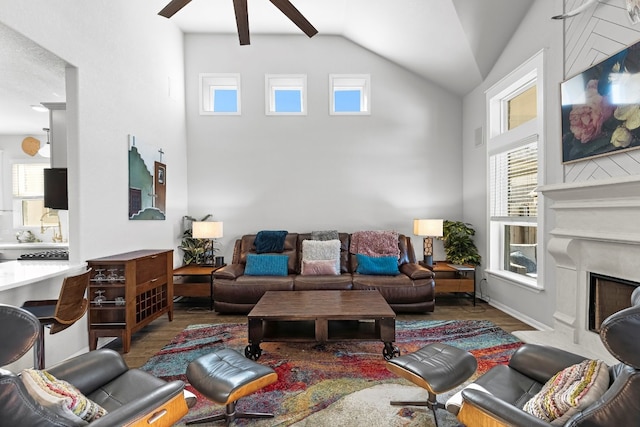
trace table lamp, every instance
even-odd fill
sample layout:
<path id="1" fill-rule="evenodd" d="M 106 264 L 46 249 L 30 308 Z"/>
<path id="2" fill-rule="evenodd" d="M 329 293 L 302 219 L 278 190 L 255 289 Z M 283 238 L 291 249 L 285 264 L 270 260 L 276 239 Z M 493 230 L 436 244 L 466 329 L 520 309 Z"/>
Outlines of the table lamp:
<path id="1" fill-rule="evenodd" d="M 414 235 L 425 237 L 423 241 L 424 256 L 423 260 L 426 265 L 433 265 L 433 237 L 439 237 L 443 236 L 443 219 L 414 219 Z"/>
<path id="2" fill-rule="evenodd" d="M 214 243 L 213 239 L 223 237 L 223 222 L 194 221 L 192 225 L 192 237 L 199 239 L 210 239 L 210 246 L 209 250 L 205 245 L 205 250 L 203 256 L 203 266 L 214 266 Z M 207 253 L 210 252 L 211 264 L 207 263 Z"/>

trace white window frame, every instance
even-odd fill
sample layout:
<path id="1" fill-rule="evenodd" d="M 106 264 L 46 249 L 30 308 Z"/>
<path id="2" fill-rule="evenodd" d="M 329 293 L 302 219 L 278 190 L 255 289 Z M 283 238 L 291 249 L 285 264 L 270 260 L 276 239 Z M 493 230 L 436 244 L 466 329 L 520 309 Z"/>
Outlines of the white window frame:
<path id="1" fill-rule="evenodd" d="M 28 194 L 21 194 L 15 195 L 13 189 L 15 184 L 13 178 L 13 169 L 15 165 L 41 165 L 45 168 L 51 167 L 48 163 L 40 161 L 15 161 L 11 163 L 11 193 L 12 197 L 13 225 L 14 229 L 23 230 L 36 230 L 40 231 L 40 226 L 44 225 L 49 226 L 57 224 L 57 215 L 54 220 L 50 218 L 54 215 L 45 215 L 50 212 L 57 214 L 58 211 L 43 207 L 42 215 L 40 219 L 40 224 L 24 225 L 23 222 L 23 201 L 42 201 L 44 204 L 44 175 L 42 182 L 42 188 L 40 192 Z"/>
<path id="2" fill-rule="evenodd" d="M 199 84 L 200 104 L 199 109 L 200 115 L 241 115 L 241 78 L 239 73 L 199 73 Z M 216 89 L 236 90 L 237 98 L 237 111 L 233 112 L 218 112 L 214 111 L 214 98 Z"/>
<path id="3" fill-rule="evenodd" d="M 370 89 L 370 74 L 329 74 L 329 81 L 330 115 L 371 115 Z M 339 112 L 335 111 L 335 92 L 342 90 L 359 90 L 361 94 L 360 99 L 360 111 L 354 112 Z"/>
<path id="4" fill-rule="evenodd" d="M 307 74 L 265 74 L 265 115 L 278 115 L 307 116 Z M 301 107 L 302 111 L 298 112 L 281 112 L 275 111 L 275 92 L 278 90 L 299 90 L 301 95 Z"/>
<path id="5" fill-rule="evenodd" d="M 504 259 L 504 225 L 536 225 L 537 255 L 537 272 L 544 272 L 544 201 L 542 197 L 537 198 L 537 216 L 535 221 L 522 218 L 515 220 L 507 219 L 492 222 L 490 201 L 491 197 L 490 168 L 490 157 L 501 152 L 505 152 L 537 141 L 537 174 L 538 186 L 544 185 L 544 155 L 545 151 L 544 134 L 544 50 L 537 53 L 514 71 L 486 91 L 486 109 L 487 113 L 486 132 L 487 142 L 486 146 L 487 190 L 487 229 L 489 233 L 487 241 L 488 267 L 485 272 L 494 275 L 514 284 L 537 290 L 544 289 L 543 277 L 540 273 L 534 278 L 506 270 L 501 266 Z M 537 117 L 511 130 L 507 130 L 507 102 L 533 85 L 537 85 Z"/>

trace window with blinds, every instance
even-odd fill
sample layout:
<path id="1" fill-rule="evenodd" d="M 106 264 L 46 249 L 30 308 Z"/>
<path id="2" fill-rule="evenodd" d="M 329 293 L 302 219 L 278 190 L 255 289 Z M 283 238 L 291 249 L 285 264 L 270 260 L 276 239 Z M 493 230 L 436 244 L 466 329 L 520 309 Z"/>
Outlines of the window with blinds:
<path id="1" fill-rule="evenodd" d="M 537 217 L 537 193 L 538 159 L 537 141 L 526 145 L 490 156 L 490 214 L 493 219 L 520 217 Z"/>
<path id="2" fill-rule="evenodd" d="M 13 164 L 12 169 L 13 196 L 17 198 L 38 197 L 44 197 L 44 169 L 50 167 L 49 164 L 31 163 L 26 164 Z"/>
<path id="3" fill-rule="evenodd" d="M 544 105 L 543 50 L 494 85 L 486 92 L 488 135 L 487 143 L 488 179 L 487 183 L 489 227 L 488 247 L 489 255 L 489 273 L 503 280 L 539 289 L 544 287 L 538 280 L 538 271 L 544 262 L 543 257 L 539 257 L 539 247 L 538 240 L 542 238 L 537 192 L 538 186 L 544 184 L 540 168 L 539 157 L 544 150 Z M 544 200 L 540 200 L 542 209 Z"/>
<path id="4" fill-rule="evenodd" d="M 14 210 L 19 214 L 14 216 L 14 226 L 19 227 L 39 227 L 57 225 L 57 212 L 44 207 L 44 169 L 50 167 L 49 163 L 17 163 L 12 165 L 12 191 L 14 202 Z"/>

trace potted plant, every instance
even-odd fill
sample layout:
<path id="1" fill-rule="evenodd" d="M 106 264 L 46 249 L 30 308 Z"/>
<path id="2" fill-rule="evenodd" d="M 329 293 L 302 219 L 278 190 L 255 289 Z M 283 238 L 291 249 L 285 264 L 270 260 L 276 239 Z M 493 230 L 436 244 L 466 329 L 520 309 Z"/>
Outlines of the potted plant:
<path id="1" fill-rule="evenodd" d="M 197 220 L 190 216 L 183 216 L 183 229 L 181 245 L 179 247 L 183 252 L 183 265 L 194 264 L 204 264 L 206 259 L 210 258 L 212 261 L 214 253 L 218 250 L 213 245 L 213 239 L 200 239 L 192 237 L 192 222 Z M 208 214 L 199 221 L 205 221 L 213 215 Z"/>
<path id="2" fill-rule="evenodd" d="M 443 224 L 443 235 L 441 238 L 444 244 L 444 248 L 448 261 L 457 264 L 463 264 L 480 265 L 481 258 L 472 238 L 475 234 L 475 230 L 471 224 L 459 221 L 455 221 L 445 220 Z"/>

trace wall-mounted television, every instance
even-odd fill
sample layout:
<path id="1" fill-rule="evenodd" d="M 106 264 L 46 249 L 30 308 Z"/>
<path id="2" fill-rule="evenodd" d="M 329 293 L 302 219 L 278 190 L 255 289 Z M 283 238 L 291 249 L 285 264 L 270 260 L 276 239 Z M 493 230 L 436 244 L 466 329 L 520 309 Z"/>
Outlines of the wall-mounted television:
<path id="1" fill-rule="evenodd" d="M 68 197 L 67 174 L 67 168 L 51 168 L 47 169 L 44 169 L 44 206 L 53 209 L 68 210 Z"/>
<path id="2" fill-rule="evenodd" d="M 616 153 L 627 150 L 640 148 L 640 43 L 636 43 L 600 62 L 595 64 L 588 69 L 561 83 L 562 119 L 562 137 L 563 163 L 567 163 Z"/>

